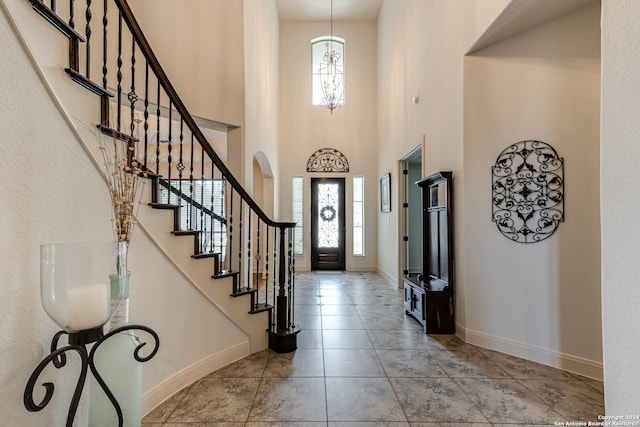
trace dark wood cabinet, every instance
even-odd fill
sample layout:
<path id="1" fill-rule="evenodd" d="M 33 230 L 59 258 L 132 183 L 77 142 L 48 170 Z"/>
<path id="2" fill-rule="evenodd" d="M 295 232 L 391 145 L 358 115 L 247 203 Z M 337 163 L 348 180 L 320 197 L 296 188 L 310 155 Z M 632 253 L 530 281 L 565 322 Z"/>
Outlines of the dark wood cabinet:
<path id="1" fill-rule="evenodd" d="M 455 332 L 455 314 L 453 230 L 453 184 L 451 172 L 439 172 L 415 183 L 421 188 L 422 198 L 422 232 L 423 272 L 416 278 L 404 277 L 404 304 L 405 312 L 418 320 L 424 327 L 425 333 L 436 333 L 446 334 Z"/>

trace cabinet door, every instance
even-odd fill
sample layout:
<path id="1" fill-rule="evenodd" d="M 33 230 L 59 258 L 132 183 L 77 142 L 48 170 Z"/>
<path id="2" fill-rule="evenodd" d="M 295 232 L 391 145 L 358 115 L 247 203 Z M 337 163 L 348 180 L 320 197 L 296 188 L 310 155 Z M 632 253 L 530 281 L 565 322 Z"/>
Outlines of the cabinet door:
<path id="1" fill-rule="evenodd" d="M 425 327 L 426 314 L 425 305 L 426 304 L 425 293 L 420 285 L 411 281 L 411 279 L 405 278 L 404 281 L 404 305 L 405 313 L 412 316 Z"/>
<path id="2" fill-rule="evenodd" d="M 453 264 L 454 260 L 453 243 L 453 199 L 452 172 L 439 172 L 416 183 L 422 188 L 423 210 L 423 263 L 424 269 L 423 280 L 430 291 L 440 291 L 447 290 L 453 293 Z"/>
<path id="3" fill-rule="evenodd" d="M 413 313 L 414 317 L 420 321 L 424 326 L 425 318 L 425 294 L 422 292 L 414 289 L 414 297 L 413 295 L 414 302 Z"/>
<path id="4" fill-rule="evenodd" d="M 412 311 L 412 290 L 410 285 L 405 282 L 404 285 L 404 306 L 405 312 L 410 314 Z"/>

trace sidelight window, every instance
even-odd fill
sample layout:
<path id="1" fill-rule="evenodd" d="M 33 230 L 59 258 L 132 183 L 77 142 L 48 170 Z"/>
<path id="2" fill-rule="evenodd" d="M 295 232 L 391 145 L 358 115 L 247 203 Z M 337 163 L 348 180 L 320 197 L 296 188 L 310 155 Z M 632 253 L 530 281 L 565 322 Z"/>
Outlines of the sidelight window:
<path id="1" fill-rule="evenodd" d="M 303 246 L 304 242 L 303 237 L 304 233 L 303 222 L 303 176 L 294 176 L 292 180 L 292 218 L 296 225 L 294 233 L 294 255 L 303 255 Z"/>
<path id="2" fill-rule="evenodd" d="M 354 176 L 353 179 L 353 255 L 358 256 L 365 256 L 364 243 L 364 176 Z"/>

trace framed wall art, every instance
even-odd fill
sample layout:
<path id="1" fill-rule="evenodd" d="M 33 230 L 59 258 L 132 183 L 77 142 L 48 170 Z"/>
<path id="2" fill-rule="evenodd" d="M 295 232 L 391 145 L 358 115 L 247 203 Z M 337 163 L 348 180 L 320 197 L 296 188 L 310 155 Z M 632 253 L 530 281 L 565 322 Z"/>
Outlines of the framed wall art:
<path id="1" fill-rule="evenodd" d="M 390 177 L 390 173 L 387 173 L 380 178 L 380 189 L 381 213 L 387 213 L 391 211 L 391 196 Z"/>

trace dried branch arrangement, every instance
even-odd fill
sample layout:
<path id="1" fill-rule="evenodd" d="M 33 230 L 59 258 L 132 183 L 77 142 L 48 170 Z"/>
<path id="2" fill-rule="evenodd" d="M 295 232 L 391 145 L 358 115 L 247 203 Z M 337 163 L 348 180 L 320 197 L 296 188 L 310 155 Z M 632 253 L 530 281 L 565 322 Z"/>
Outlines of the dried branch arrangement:
<path id="1" fill-rule="evenodd" d="M 101 153 L 114 215 L 112 219 L 116 240 L 130 242 L 133 230 L 137 222 L 136 217 L 141 202 L 142 190 L 145 184 L 147 175 L 142 162 L 135 156 L 139 152 L 135 142 L 122 141 L 114 136 L 101 134 L 99 138 L 99 149 Z"/>

